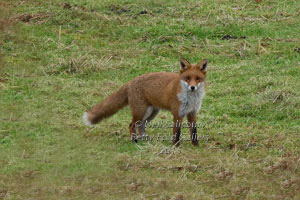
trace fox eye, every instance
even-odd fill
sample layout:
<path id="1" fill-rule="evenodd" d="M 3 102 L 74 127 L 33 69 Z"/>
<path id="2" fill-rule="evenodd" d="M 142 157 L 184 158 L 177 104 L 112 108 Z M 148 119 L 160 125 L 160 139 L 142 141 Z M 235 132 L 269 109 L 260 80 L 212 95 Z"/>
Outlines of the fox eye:
<path id="1" fill-rule="evenodd" d="M 185 80 L 186 79 L 188 82 L 190 80 L 190 76 L 186 76 Z"/>
<path id="2" fill-rule="evenodd" d="M 201 79 L 198 75 L 196 78 L 197 82 L 198 81 Z"/>

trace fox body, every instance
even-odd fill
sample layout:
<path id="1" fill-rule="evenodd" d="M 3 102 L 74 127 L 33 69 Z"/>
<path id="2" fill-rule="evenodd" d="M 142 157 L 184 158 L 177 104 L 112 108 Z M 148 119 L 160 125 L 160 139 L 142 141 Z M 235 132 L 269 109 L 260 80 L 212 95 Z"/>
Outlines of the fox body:
<path id="1" fill-rule="evenodd" d="M 174 124 L 180 124 L 173 127 L 173 144 L 179 145 L 181 124 L 184 117 L 187 116 L 188 122 L 191 124 L 190 129 L 191 139 L 193 145 L 198 145 L 196 125 L 196 113 L 201 109 L 202 100 L 205 95 L 206 81 L 206 72 L 207 60 L 203 60 L 197 64 L 190 64 L 186 59 L 180 59 L 180 73 L 162 72 L 149 73 L 135 78 L 126 84 L 118 91 L 105 98 L 101 103 L 94 106 L 88 113 L 84 113 L 84 120 L 87 125 L 93 125 L 110 116 L 117 112 L 120 109 L 129 104 L 132 114 L 132 120 L 129 126 L 131 140 L 137 141 L 136 133 L 136 129 L 139 129 L 139 133 L 142 138 L 145 134 L 146 123 L 150 122 L 159 112 L 160 108 L 171 111 L 174 117 Z"/>

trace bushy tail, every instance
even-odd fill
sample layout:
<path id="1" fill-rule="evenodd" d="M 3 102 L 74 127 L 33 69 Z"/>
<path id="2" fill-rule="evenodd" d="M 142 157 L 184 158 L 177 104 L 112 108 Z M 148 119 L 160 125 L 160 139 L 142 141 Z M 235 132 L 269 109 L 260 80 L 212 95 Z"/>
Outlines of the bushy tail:
<path id="1" fill-rule="evenodd" d="M 128 84 L 126 84 L 120 89 L 106 98 L 99 104 L 95 105 L 88 113 L 84 112 L 83 119 L 86 125 L 91 126 L 99 122 L 104 119 L 109 117 L 114 114 L 128 104 Z"/>

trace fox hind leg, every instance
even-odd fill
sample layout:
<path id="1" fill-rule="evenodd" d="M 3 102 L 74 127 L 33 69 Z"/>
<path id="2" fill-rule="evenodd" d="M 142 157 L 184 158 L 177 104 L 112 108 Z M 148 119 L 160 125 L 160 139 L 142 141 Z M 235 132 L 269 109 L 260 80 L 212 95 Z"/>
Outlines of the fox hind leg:
<path id="1" fill-rule="evenodd" d="M 150 105 L 147 109 L 147 111 L 139 127 L 140 138 L 145 139 L 146 133 L 145 129 L 146 127 L 146 123 L 148 123 L 155 118 L 158 113 L 159 113 L 159 109 L 155 107 L 151 106 Z"/>
<path id="2" fill-rule="evenodd" d="M 137 142 L 136 133 L 136 123 L 133 118 L 132 121 L 129 126 L 130 134 L 131 141 Z"/>
<path id="3" fill-rule="evenodd" d="M 130 136 L 131 140 L 137 142 L 136 128 L 140 128 L 141 127 L 143 123 L 144 117 L 147 113 L 148 108 L 147 104 L 142 101 L 137 102 L 131 103 L 130 104 L 132 115 L 132 119 L 131 123 L 129 127 L 130 129 Z M 148 113 L 149 116 L 152 112 L 152 110 L 150 114 Z"/>
<path id="4" fill-rule="evenodd" d="M 150 121 L 154 119 L 156 117 L 160 110 L 158 110 L 160 109 L 155 107 L 154 106 L 153 111 L 149 118 L 146 119 L 149 121 Z"/>

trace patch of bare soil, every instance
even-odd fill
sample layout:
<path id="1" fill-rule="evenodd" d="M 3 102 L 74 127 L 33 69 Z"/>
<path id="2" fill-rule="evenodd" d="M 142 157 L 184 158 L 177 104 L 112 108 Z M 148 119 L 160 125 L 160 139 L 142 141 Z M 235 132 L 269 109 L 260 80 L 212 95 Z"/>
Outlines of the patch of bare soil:
<path id="1" fill-rule="evenodd" d="M 7 193 L 7 190 L 3 189 L 0 188 L 0 200 L 4 200 Z"/>
<path id="2" fill-rule="evenodd" d="M 43 13 L 29 14 L 25 14 L 27 13 L 20 15 L 14 18 L 16 22 L 20 21 L 25 23 L 34 22 L 38 24 L 41 24 L 47 22 L 51 18 L 53 14 L 51 13 Z"/>
<path id="3" fill-rule="evenodd" d="M 7 18 L 3 19 L 0 19 L 0 31 L 3 31 L 6 27 L 10 26 L 12 22 L 11 19 Z"/>

